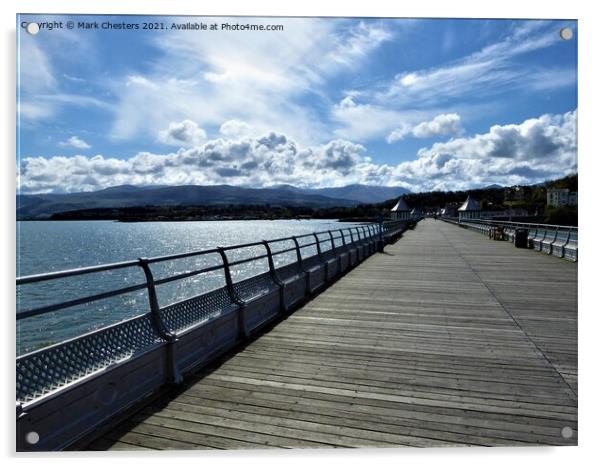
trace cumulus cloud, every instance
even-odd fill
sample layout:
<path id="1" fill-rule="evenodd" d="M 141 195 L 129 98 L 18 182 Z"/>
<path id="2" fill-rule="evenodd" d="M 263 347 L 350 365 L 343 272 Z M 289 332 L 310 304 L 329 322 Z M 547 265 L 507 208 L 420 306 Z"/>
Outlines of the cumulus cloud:
<path id="1" fill-rule="evenodd" d="M 166 154 L 157 154 L 142 152 L 127 160 L 107 158 L 100 155 L 90 158 L 79 156 L 74 157 L 58 156 L 48 158 L 38 157 L 29 157 L 22 160 L 19 166 L 19 187 L 21 192 L 68 192 L 99 189 L 110 186 L 122 184 L 144 185 L 151 184 L 204 184 L 209 185 L 225 183 L 260 187 L 280 183 L 310 186 L 328 186 L 345 184 L 348 179 L 356 180 L 358 167 L 371 165 L 363 146 L 342 140 L 335 140 L 323 145 L 305 147 L 301 149 L 295 141 L 282 134 L 272 132 L 260 137 L 237 140 L 220 138 L 208 141 L 202 145 L 188 148 L 182 147 L 178 151 Z"/>
<path id="2" fill-rule="evenodd" d="M 442 114 L 438 115 L 429 121 L 422 122 L 414 126 L 403 123 L 397 128 L 391 132 L 387 138 L 387 142 L 392 143 L 403 139 L 407 135 L 411 133 L 417 138 L 426 138 L 438 136 L 453 135 L 457 135 L 461 133 L 462 129 L 460 121 L 460 116 L 456 113 L 450 113 L 448 114 Z"/>
<path id="3" fill-rule="evenodd" d="M 207 137 L 206 132 L 194 122 L 190 120 L 184 120 L 180 122 L 171 122 L 166 130 L 159 132 L 158 137 L 160 141 L 166 144 L 187 147 L 201 144 Z"/>
<path id="4" fill-rule="evenodd" d="M 492 126 L 489 132 L 468 138 L 459 138 L 443 143 L 436 143 L 429 149 L 418 152 L 421 157 L 437 153 L 450 153 L 456 157 L 468 159 L 496 159 L 501 158 L 519 161 L 559 160 L 567 155 L 574 156 L 576 152 L 576 111 L 558 115 L 544 114 L 538 118 L 529 119 L 520 124 L 498 125 Z"/>
<path id="5" fill-rule="evenodd" d="M 127 160 L 103 157 L 65 156 L 24 158 L 18 168 L 20 192 L 65 192 L 100 189 L 121 184 L 147 185 L 152 184 L 180 185 L 185 184 L 213 185 L 222 183 L 259 187 L 282 183 L 308 187 L 341 186 L 354 183 L 403 186 L 414 191 L 441 189 L 462 189 L 492 183 L 507 184 L 534 183 L 565 175 L 576 170 L 576 111 L 558 115 L 544 115 L 515 124 L 492 126 L 488 132 L 455 139 L 420 149 L 415 159 L 394 165 L 373 163 L 363 145 L 343 139 L 336 139 L 324 144 L 304 147 L 283 133 L 270 132 L 261 136 L 236 139 L 218 138 L 193 147 L 184 147 L 167 154 L 139 153 Z"/>
<path id="6" fill-rule="evenodd" d="M 387 138 L 387 142 L 390 144 L 403 139 L 410 133 L 412 132 L 412 126 L 406 123 L 402 123 L 390 133 Z"/>
<path id="7" fill-rule="evenodd" d="M 576 111 L 558 115 L 543 115 L 538 118 L 529 119 L 519 124 L 495 125 L 490 128 L 489 132 L 468 137 L 453 139 L 447 142 L 434 144 L 429 148 L 419 149 L 417 160 L 403 162 L 394 168 L 392 178 L 413 184 L 422 190 L 441 189 L 464 189 L 484 184 L 498 183 L 503 185 L 510 184 L 533 183 L 563 176 L 577 170 Z"/>
<path id="8" fill-rule="evenodd" d="M 79 149 L 88 149 L 92 147 L 88 144 L 88 143 L 76 136 L 71 136 L 68 140 L 61 142 L 59 142 L 59 146 L 64 147 L 71 147 Z"/>
<path id="9" fill-rule="evenodd" d="M 239 120 L 233 119 L 225 122 L 221 125 L 219 131 L 222 136 L 229 138 L 238 139 L 249 135 L 252 129 L 251 126 L 244 122 Z"/>
<path id="10" fill-rule="evenodd" d="M 433 120 L 426 122 L 422 122 L 413 128 L 412 132 L 415 137 L 422 138 L 426 138 L 435 136 L 450 135 L 454 135 L 459 134 L 462 130 L 460 123 L 460 116 L 456 113 L 452 113 L 450 114 L 443 114 L 436 116 Z"/>

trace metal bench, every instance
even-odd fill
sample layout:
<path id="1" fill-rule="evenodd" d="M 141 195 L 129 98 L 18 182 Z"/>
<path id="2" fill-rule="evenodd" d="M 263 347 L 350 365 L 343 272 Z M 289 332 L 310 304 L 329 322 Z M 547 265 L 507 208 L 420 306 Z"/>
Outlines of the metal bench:
<path id="1" fill-rule="evenodd" d="M 548 230 L 544 228 L 538 228 L 538 229 L 535 236 L 532 241 L 533 247 L 533 249 L 537 251 L 541 251 L 542 247 L 542 243 L 545 239 L 547 234 L 548 234 Z"/>
<path id="2" fill-rule="evenodd" d="M 569 238 L 566 245 L 564 246 L 564 250 L 565 258 L 569 260 L 576 261 L 578 260 L 578 233 L 575 229 L 570 232 Z"/>
<path id="3" fill-rule="evenodd" d="M 324 261 L 326 268 L 326 280 L 329 282 L 334 281 L 339 275 L 341 271 L 340 267 L 340 263 L 337 250 L 334 239 L 334 237 L 330 231 L 327 232 L 329 236 L 324 242 L 321 247 L 325 249 L 322 253 L 322 260 Z"/>
<path id="4" fill-rule="evenodd" d="M 559 230 L 556 237 L 555 241 L 551 245 L 553 255 L 564 259 L 565 253 L 565 247 L 568 243 L 570 235 L 570 231 L 563 230 Z"/>
<path id="5" fill-rule="evenodd" d="M 545 239 L 541 241 L 541 252 L 547 253 L 548 254 L 552 254 L 552 245 L 556 240 L 558 233 L 558 228 L 554 229 L 556 230 L 548 230 Z"/>
<path id="6" fill-rule="evenodd" d="M 292 250 L 295 254 L 294 261 L 286 265 L 280 267 L 276 269 L 276 273 L 282 285 L 283 293 L 283 303 L 284 311 L 288 312 L 299 304 L 305 300 L 306 296 L 310 294 L 309 285 L 309 272 L 304 268 L 299 241 L 297 237 L 293 237 L 289 240 L 294 244 Z M 291 252 L 288 249 L 283 252 Z"/>

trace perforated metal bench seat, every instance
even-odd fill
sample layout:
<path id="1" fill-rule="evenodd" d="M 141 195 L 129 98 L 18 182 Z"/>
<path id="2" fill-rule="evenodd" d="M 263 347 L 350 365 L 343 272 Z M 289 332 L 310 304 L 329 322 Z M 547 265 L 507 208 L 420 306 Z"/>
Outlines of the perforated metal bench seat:
<path id="1" fill-rule="evenodd" d="M 234 289 L 237 295 L 244 303 L 244 309 L 246 326 L 245 333 L 248 333 L 260 326 L 278 314 L 281 309 L 281 291 L 279 286 L 272 278 L 269 272 L 261 274 L 234 284 Z"/>
<path id="2" fill-rule="evenodd" d="M 163 341 L 151 323 L 150 314 L 145 314 L 110 326 L 46 348 L 18 357 L 16 361 L 16 388 L 18 401 L 27 402 L 47 395 L 58 389 L 108 367 L 130 359 L 161 345 Z"/>
<path id="3" fill-rule="evenodd" d="M 277 269 L 277 273 L 279 278 L 283 284 L 284 290 L 284 302 L 285 310 L 287 311 L 304 300 L 307 294 L 309 294 L 308 273 L 303 270 L 298 262 L 294 262 L 283 267 Z"/>
<path id="4" fill-rule="evenodd" d="M 558 233 L 558 229 L 554 231 L 548 231 L 545 238 L 541 242 L 541 252 L 548 253 L 546 254 L 551 254 L 552 252 L 552 245 L 555 241 Z"/>
<path id="5" fill-rule="evenodd" d="M 309 275 L 309 292 L 313 294 L 323 287 L 326 282 L 326 266 L 319 256 L 315 255 L 315 256 L 310 257 L 303 260 L 303 266 L 307 271 Z"/>
<path id="6" fill-rule="evenodd" d="M 552 244 L 552 254 L 558 257 L 563 258 L 565 257 L 565 248 L 569 241 L 570 237 L 570 232 L 564 231 L 559 231 L 554 242 Z"/>

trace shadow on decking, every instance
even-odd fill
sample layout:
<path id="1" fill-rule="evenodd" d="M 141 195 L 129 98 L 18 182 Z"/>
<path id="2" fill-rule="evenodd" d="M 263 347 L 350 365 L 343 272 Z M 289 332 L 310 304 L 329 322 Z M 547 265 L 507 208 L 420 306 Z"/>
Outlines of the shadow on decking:
<path id="1" fill-rule="evenodd" d="M 171 402 L 200 382 L 219 368 L 278 325 L 289 318 L 292 313 L 284 315 L 280 315 L 257 330 L 250 336 L 207 365 L 187 373 L 184 377 L 184 381 L 179 385 L 169 385 L 149 399 L 142 401 L 107 424 L 91 438 L 89 437 L 74 445 L 68 450 L 108 450 L 125 434 L 129 432 L 149 418 L 163 410 Z M 319 295 L 319 293 L 303 301 L 295 310 L 299 309 Z"/>
<path id="2" fill-rule="evenodd" d="M 297 311 L 312 301 L 324 291 L 361 265 L 360 262 L 356 267 L 350 269 L 327 284 L 314 295 L 306 297 L 302 302 L 298 303 L 290 313 L 280 314 L 273 319 L 254 331 L 249 337 L 241 341 L 232 348 L 215 360 L 204 366 L 193 370 L 185 375 L 184 380 L 180 385 L 168 385 L 151 397 L 141 401 L 106 424 L 92 436 L 88 436 L 71 446 L 68 450 L 103 450 L 110 449 L 125 434 L 129 432 L 149 418 L 160 412 L 171 402 L 187 391 L 241 352 L 271 330 L 287 319 Z M 396 256 L 397 254 L 384 251 L 375 253 L 366 259 L 381 254 L 389 256 Z M 390 244 L 397 242 L 399 238 Z"/>

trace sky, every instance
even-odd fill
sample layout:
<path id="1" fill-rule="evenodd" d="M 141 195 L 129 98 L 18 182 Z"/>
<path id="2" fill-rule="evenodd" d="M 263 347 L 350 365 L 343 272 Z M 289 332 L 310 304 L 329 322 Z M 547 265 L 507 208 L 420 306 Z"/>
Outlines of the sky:
<path id="1" fill-rule="evenodd" d="M 459 190 L 491 185 L 533 184 L 577 172 L 577 23 L 569 20 L 392 19 L 363 18 L 264 18 L 22 15 L 17 17 L 18 56 L 17 79 L 17 186 L 20 193 L 50 193 L 92 191 L 118 185 L 204 185 L 225 184 L 254 187 L 288 184 L 301 187 L 343 186 L 356 183 L 404 187 L 412 191 Z M 223 26 L 248 25 L 279 26 L 274 30 L 226 30 Z M 40 33 L 31 36 L 23 28 L 29 21 L 41 24 Z M 562 40 L 559 30 L 571 27 L 573 40 Z M 207 29 L 172 29 L 192 23 L 206 25 Z M 63 26 L 51 29 L 45 23 L 55 21 Z M 142 29 L 146 22 L 163 29 Z M 139 29 L 124 29 L 126 23 Z"/>

